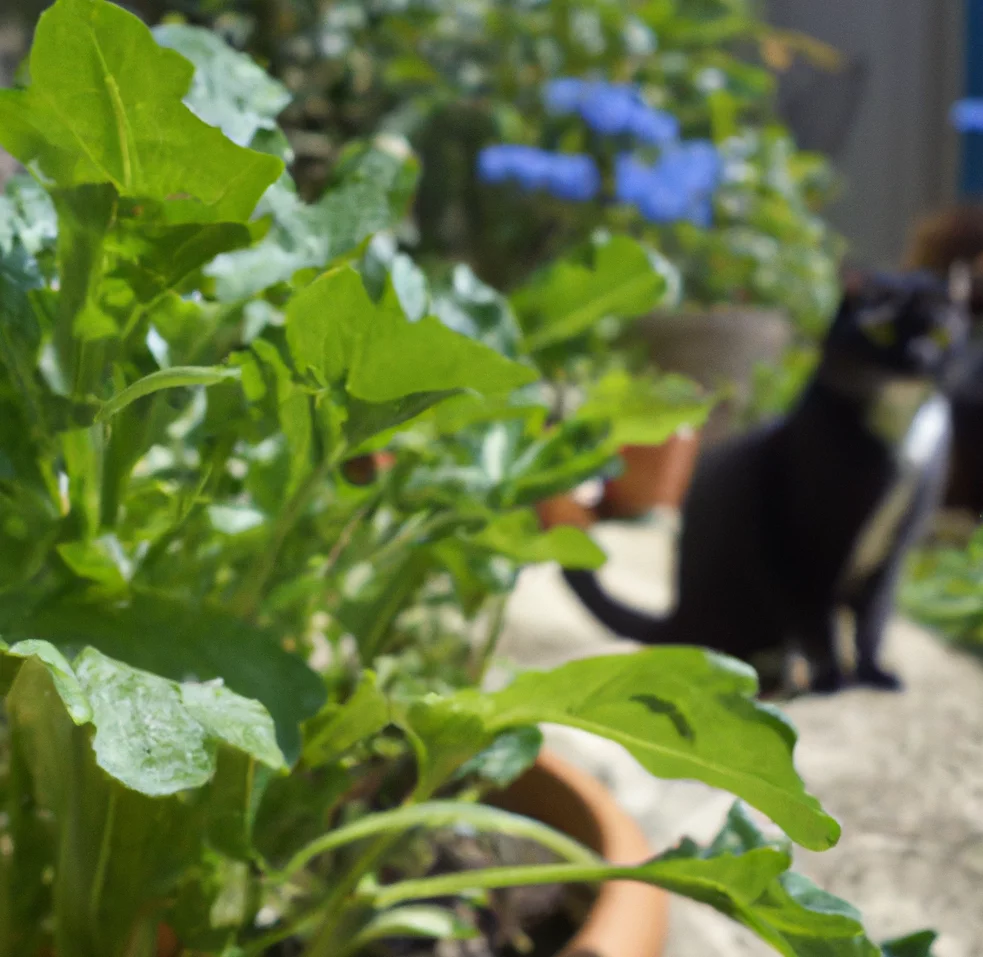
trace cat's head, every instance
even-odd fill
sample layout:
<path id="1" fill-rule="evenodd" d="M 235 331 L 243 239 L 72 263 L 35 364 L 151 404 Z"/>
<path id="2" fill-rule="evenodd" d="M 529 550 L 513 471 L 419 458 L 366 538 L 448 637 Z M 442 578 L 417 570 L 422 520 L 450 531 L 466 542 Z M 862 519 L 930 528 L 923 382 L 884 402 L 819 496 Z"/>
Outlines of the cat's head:
<path id="1" fill-rule="evenodd" d="M 931 274 L 915 273 L 896 275 L 876 274 L 864 276 L 849 284 L 826 342 L 826 361 L 867 371 L 875 377 L 939 380 L 945 375 L 951 361 L 965 342 L 968 330 L 969 276 L 965 271 L 956 269 L 947 284 Z"/>

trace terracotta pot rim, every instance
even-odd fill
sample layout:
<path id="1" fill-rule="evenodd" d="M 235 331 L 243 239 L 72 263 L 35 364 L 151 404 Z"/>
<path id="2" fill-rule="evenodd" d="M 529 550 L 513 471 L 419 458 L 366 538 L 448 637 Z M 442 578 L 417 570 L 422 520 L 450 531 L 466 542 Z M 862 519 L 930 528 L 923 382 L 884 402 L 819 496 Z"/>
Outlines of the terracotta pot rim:
<path id="1" fill-rule="evenodd" d="M 594 778 L 545 748 L 531 769 L 493 802 L 498 806 L 533 817 L 562 831 L 590 846 L 611 863 L 638 864 L 652 857 L 651 846 L 635 820 L 621 808 L 609 790 Z M 603 884 L 584 925 L 557 957 L 661 957 L 667 941 L 669 912 L 669 894 L 657 887 L 623 881 Z"/>

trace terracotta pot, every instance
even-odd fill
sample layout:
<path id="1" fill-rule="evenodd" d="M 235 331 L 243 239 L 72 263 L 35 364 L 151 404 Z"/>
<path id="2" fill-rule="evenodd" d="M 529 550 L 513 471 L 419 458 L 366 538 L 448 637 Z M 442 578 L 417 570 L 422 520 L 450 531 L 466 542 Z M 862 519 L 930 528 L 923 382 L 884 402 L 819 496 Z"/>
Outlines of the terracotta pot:
<path id="1" fill-rule="evenodd" d="M 632 335 L 641 338 L 656 366 L 665 371 L 687 375 L 708 388 L 731 387 L 732 395 L 715 407 L 704 429 L 704 444 L 712 444 L 733 430 L 740 414 L 750 398 L 755 366 L 761 362 L 778 363 L 792 342 L 792 324 L 782 311 L 749 307 L 721 307 L 698 311 L 653 315 L 633 324 Z"/>
<path id="2" fill-rule="evenodd" d="M 181 951 L 181 946 L 176 936 L 172 930 L 163 925 L 159 928 L 158 935 L 158 942 L 157 947 L 158 957 L 178 957 Z"/>
<path id="3" fill-rule="evenodd" d="M 638 864 L 651 857 L 652 852 L 647 840 L 634 820 L 620 808 L 609 791 L 592 777 L 548 751 L 544 751 L 533 767 L 492 803 L 500 807 L 541 821 L 560 830 L 595 850 L 611 863 Z M 557 957 L 661 957 L 667 940 L 669 896 L 661 889 L 633 882 L 611 882 L 602 886 L 585 923 Z"/>
<path id="4" fill-rule="evenodd" d="M 583 529 L 587 529 L 597 521 L 598 516 L 596 510 L 586 506 L 577 501 L 573 495 L 560 495 L 536 504 L 535 508 L 541 525 L 545 531 L 557 526 L 568 525 Z"/>
<path id="5" fill-rule="evenodd" d="M 673 435 L 668 441 L 656 446 L 627 446 L 621 449 L 621 456 L 624 461 L 624 473 L 619 477 L 606 482 L 604 495 L 598 510 L 602 518 L 636 518 L 658 506 L 680 509 L 687 493 L 700 448 L 701 434 L 691 430 Z"/>
<path id="6" fill-rule="evenodd" d="M 358 486 L 369 485 L 377 479 L 379 472 L 389 470 L 395 463 L 395 456 L 388 452 L 383 451 L 355 457 L 347 460 L 341 466 L 342 474 L 349 483 Z"/>
<path id="7" fill-rule="evenodd" d="M 540 821 L 558 829 L 596 851 L 608 862 L 620 864 L 638 864 L 653 856 L 650 845 L 634 820 L 620 808 L 608 790 L 591 776 L 548 751 L 543 751 L 532 768 L 505 791 L 488 801 L 496 806 Z M 632 882 L 611 882 L 602 886 L 583 926 L 557 957 L 661 957 L 667 939 L 669 898 L 661 889 Z M 178 957 L 182 948 L 172 930 L 162 924 L 158 934 L 158 957 Z"/>

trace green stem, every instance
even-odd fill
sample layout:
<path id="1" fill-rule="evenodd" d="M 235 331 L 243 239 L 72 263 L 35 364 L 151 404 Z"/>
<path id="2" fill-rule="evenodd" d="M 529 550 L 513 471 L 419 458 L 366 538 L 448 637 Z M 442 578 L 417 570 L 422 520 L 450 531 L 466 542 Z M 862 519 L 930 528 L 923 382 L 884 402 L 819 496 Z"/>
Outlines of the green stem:
<path id="1" fill-rule="evenodd" d="M 112 788 L 110 792 L 99 853 L 90 894 L 89 911 L 93 926 L 98 926 L 99 920 L 99 913 L 111 854 L 117 805 L 117 788 Z"/>
<path id="2" fill-rule="evenodd" d="M 246 575 L 233 603 L 243 618 L 250 619 L 254 616 L 262 600 L 267 583 L 277 564 L 280 552 L 288 536 L 303 516 L 322 482 L 326 479 L 329 472 L 337 463 L 338 454 L 325 458 L 300 486 L 284 508 L 271 534 L 269 542 L 257 557 L 252 567 Z"/>
<path id="3" fill-rule="evenodd" d="M 396 841 L 399 835 L 385 834 L 377 838 L 335 886 L 324 905 L 319 928 L 315 937 L 305 952 L 305 957 L 341 957 L 351 940 L 342 933 L 344 922 L 348 912 L 349 899 L 364 876 L 374 869 Z"/>
<path id="4" fill-rule="evenodd" d="M 476 685 L 480 687 L 486 675 L 504 629 L 505 615 L 508 602 L 508 595 L 500 595 L 492 598 L 490 619 L 485 639 L 480 649 L 475 656 L 472 667 L 472 677 Z"/>
<path id="5" fill-rule="evenodd" d="M 400 882 L 380 889 L 374 896 L 374 905 L 381 909 L 407 901 L 458 895 L 475 890 L 567 883 L 597 883 L 613 880 L 639 880 L 638 867 L 601 864 L 561 864 L 498 867 Z"/>
<path id="6" fill-rule="evenodd" d="M 316 857 L 342 846 L 371 836 L 423 826 L 433 829 L 466 825 L 481 832 L 502 834 L 534 841 L 570 861 L 585 865 L 597 865 L 598 859 L 596 855 L 578 842 L 538 821 L 481 804 L 469 805 L 451 801 L 434 801 L 369 815 L 354 823 L 330 832 L 307 846 L 295 855 L 278 876 L 285 881 L 304 868 Z"/>

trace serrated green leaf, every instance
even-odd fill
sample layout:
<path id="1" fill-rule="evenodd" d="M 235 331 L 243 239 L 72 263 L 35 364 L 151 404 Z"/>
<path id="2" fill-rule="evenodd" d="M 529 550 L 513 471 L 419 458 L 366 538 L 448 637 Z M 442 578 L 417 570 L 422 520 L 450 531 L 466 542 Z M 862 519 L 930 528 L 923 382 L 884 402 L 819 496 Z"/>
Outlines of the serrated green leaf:
<path id="1" fill-rule="evenodd" d="M 512 296 L 512 304 L 527 334 L 527 345 L 530 350 L 539 350 L 582 334 L 606 317 L 636 318 L 652 311 L 658 307 L 669 288 L 666 278 L 655 266 L 647 250 L 633 239 L 617 236 L 593 245 L 591 263 L 587 265 L 571 260 L 562 260 L 550 266 Z"/>
<path id="2" fill-rule="evenodd" d="M 487 696 L 468 690 L 439 701 L 421 702 L 408 712 L 409 727 L 426 745 L 422 776 L 431 783 L 483 748 L 488 738 L 511 728 L 550 723 L 575 727 L 618 742 L 654 776 L 670 779 L 694 779 L 731 792 L 771 817 L 795 841 L 815 851 L 830 848 L 839 838 L 839 826 L 804 788 L 791 760 L 797 735 L 778 711 L 755 700 L 757 681 L 754 672 L 744 664 L 697 648 L 667 647 L 642 651 L 631 656 L 617 655 L 570 662 L 550 672 L 526 672 L 505 690 Z"/>
<path id="3" fill-rule="evenodd" d="M 345 704 L 332 706 L 309 723 L 305 737 L 304 762 L 308 767 L 319 767 L 330 764 L 351 748 L 377 734 L 390 723 L 390 707 L 387 698 L 378 688 L 373 672 L 365 672 L 355 692 Z"/>
<path id="4" fill-rule="evenodd" d="M 536 373 L 451 330 L 433 316 L 409 323 L 396 301 L 386 297 L 378 305 L 371 300 L 356 270 L 343 266 L 325 274 L 292 300 L 287 313 L 287 336 L 294 362 L 301 371 L 309 371 L 326 383 L 342 380 L 353 397 L 371 403 L 388 403 L 418 394 L 439 394 L 468 389 L 483 393 L 505 392 L 534 380 Z"/>
<path id="5" fill-rule="evenodd" d="M 441 697 L 434 695 L 414 703 L 402 715 L 394 715 L 394 720 L 407 731 L 415 750 L 417 761 L 417 781 L 415 795 L 418 800 L 426 800 L 464 765 L 491 745 L 497 733 L 490 730 L 471 701 L 462 700 L 460 695 Z"/>
<path id="6" fill-rule="evenodd" d="M 276 158 L 241 148 L 198 118 L 182 102 L 195 70 L 182 56 L 158 46 L 148 28 L 135 16 L 104 0 L 60 0 L 40 18 L 30 56 L 30 86 L 25 90 L 0 90 L 0 144 L 26 165 L 35 164 L 45 177 L 64 189 L 84 184 L 112 184 L 121 195 L 162 200 L 188 196 L 195 201 L 195 218 L 241 222 L 249 218 L 263 192 L 279 175 L 283 165 Z"/>

